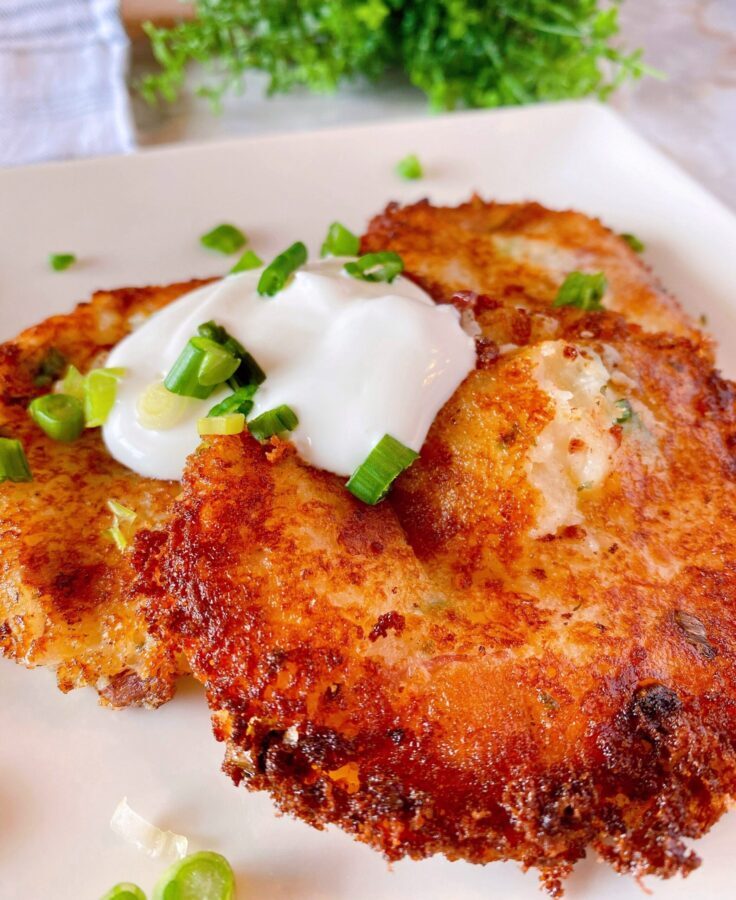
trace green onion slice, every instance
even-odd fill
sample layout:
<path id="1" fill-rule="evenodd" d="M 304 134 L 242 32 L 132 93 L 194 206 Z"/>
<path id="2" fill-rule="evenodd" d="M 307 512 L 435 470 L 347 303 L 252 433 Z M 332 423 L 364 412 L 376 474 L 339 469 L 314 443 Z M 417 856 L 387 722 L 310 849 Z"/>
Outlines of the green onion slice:
<path id="1" fill-rule="evenodd" d="M 217 435 L 234 435 L 242 433 L 245 428 L 245 416 L 239 412 L 235 412 L 222 415 L 213 416 L 209 415 L 198 420 L 198 431 L 200 436 Z"/>
<path id="2" fill-rule="evenodd" d="M 79 438 L 85 428 L 85 417 L 83 405 L 76 397 L 60 393 L 52 393 L 35 398 L 28 406 L 29 413 L 34 422 L 52 439 L 62 442 L 72 442 Z"/>
<path id="3" fill-rule="evenodd" d="M 32 474 L 21 442 L 15 439 L 7 438 L 0 438 L 0 483 L 8 480 L 16 483 L 33 481 Z"/>
<path id="4" fill-rule="evenodd" d="M 51 347 L 46 353 L 41 361 L 34 380 L 34 384 L 41 386 L 46 386 L 61 377 L 67 365 L 67 361 L 63 354 L 55 347 Z"/>
<path id="5" fill-rule="evenodd" d="M 175 394 L 182 396 L 200 399 L 207 399 L 214 390 L 216 385 L 201 385 L 199 378 L 200 367 L 203 363 L 206 354 L 205 350 L 199 348 L 193 343 L 194 339 L 190 339 L 166 376 L 164 382 L 166 389 Z"/>
<path id="6" fill-rule="evenodd" d="M 222 345 L 208 338 L 199 336 L 191 339 L 190 343 L 194 348 L 203 352 L 197 375 L 199 384 L 206 387 L 212 387 L 226 382 L 238 369 L 240 365 L 240 359 L 231 353 Z"/>
<path id="7" fill-rule="evenodd" d="M 137 515 L 135 511 L 113 499 L 109 499 L 107 502 L 107 507 L 117 519 L 127 522 L 132 522 L 136 519 Z"/>
<path id="8" fill-rule="evenodd" d="M 321 248 L 321 256 L 358 256 L 360 251 L 360 239 L 339 222 L 333 222 L 330 226 Z"/>
<path id="9" fill-rule="evenodd" d="M 230 274 L 256 269 L 264 265 L 262 260 L 253 250 L 247 249 L 240 258 L 230 270 Z"/>
<path id="10" fill-rule="evenodd" d="M 397 254 L 390 251 L 365 254 L 355 261 L 346 263 L 344 267 L 345 272 L 357 279 L 370 282 L 384 282 L 391 283 L 404 269 L 403 259 Z"/>
<path id="11" fill-rule="evenodd" d="M 599 311 L 603 309 L 601 301 L 607 288 L 607 280 L 603 272 L 590 274 L 574 271 L 568 275 L 561 286 L 553 303 L 554 307 L 572 306 L 585 311 Z"/>
<path id="12" fill-rule="evenodd" d="M 74 365 L 70 365 L 59 385 L 61 392 L 73 397 L 82 402 L 84 401 L 85 385 L 85 378 L 81 373 Z"/>
<path id="13" fill-rule="evenodd" d="M 396 167 L 397 174 L 401 177 L 408 180 L 415 180 L 423 177 L 423 169 L 418 157 L 414 154 L 409 154 L 400 161 Z"/>
<path id="14" fill-rule="evenodd" d="M 644 242 L 632 233 L 623 233 L 619 235 L 629 246 L 635 253 L 642 253 L 646 248 Z"/>
<path id="15" fill-rule="evenodd" d="M 190 398 L 172 393 L 164 386 L 163 382 L 153 382 L 139 395 L 136 405 L 136 416 L 139 423 L 144 429 L 161 431 L 175 427 L 186 415 L 189 411 L 191 402 Z"/>
<path id="16" fill-rule="evenodd" d="M 387 434 L 373 448 L 366 459 L 356 470 L 346 484 L 347 489 L 357 498 L 370 505 L 374 505 L 386 496 L 394 480 L 418 458 L 419 454 L 404 445 L 394 438 Z"/>
<path id="17" fill-rule="evenodd" d="M 216 405 L 209 412 L 207 417 L 214 417 L 223 416 L 232 413 L 240 413 L 247 417 L 253 406 L 253 397 L 257 389 L 257 385 L 251 384 L 239 388 L 232 394 Z"/>
<path id="18" fill-rule="evenodd" d="M 118 550 L 123 551 L 128 547 L 128 541 L 117 523 L 113 525 L 103 533 L 114 542 Z"/>
<path id="19" fill-rule="evenodd" d="M 203 851 L 188 856 L 174 864 L 166 870 L 155 886 L 152 900 L 232 900 L 235 895 L 235 879 L 233 871 L 229 863 L 222 855 L 209 851 Z"/>
<path id="20" fill-rule="evenodd" d="M 133 883 L 126 882 L 117 884 L 104 895 L 100 900 L 146 900 L 146 896 L 142 889 Z"/>
<path id="21" fill-rule="evenodd" d="M 74 254 L 68 253 L 55 253 L 49 255 L 49 266 L 55 271 L 63 271 L 67 269 L 76 262 L 77 258 Z"/>
<path id="22" fill-rule="evenodd" d="M 290 276 L 302 265 L 306 263 L 308 254 L 306 246 L 301 242 L 296 242 L 276 257 L 262 273 L 257 286 L 258 293 L 263 296 L 273 296 L 284 288 Z"/>
<path id="23" fill-rule="evenodd" d="M 231 224 L 224 223 L 212 229 L 212 230 L 201 236 L 200 243 L 207 248 L 225 254 L 231 254 L 240 250 L 246 244 L 246 237 L 241 230 Z"/>
<path id="24" fill-rule="evenodd" d="M 199 325 L 198 332 L 200 336 L 209 338 L 220 344 L 232 355 L 240 358 L 240 365 L 232 377 L 228 379 L 233 390 L 252 384 L 261 384 L 265 379 L 265 374 L 253 357 L 235 338 L 230 335 L 224 327 L 217 325 L 213 320 Z"/>
<path id="25" fill-rule="evenodd" d="M 117 382 L 125 375 L 125 370 L 121 368 L 105 368 L 91 370 L 84 379 L 84 412 L 86 428 L 99 427 L 105 423 L 114 404 L 117 392 Z"/>
<path id="26" fill-rule="evenodd" d="M 615 419 L 616 424 L 623 424 L 629 421 L 633 418 L 634 412 L 631 404 L 629 400 L 625 398 L 620 399 L 615 401 L 615 406 L 621 410 L 620 415 Z"/>
<path id="27" fill-rule="evenodd" d="M 264 441 L 275 435 L 291 431 L 298 425 L 298 418 L 292 409 L 286 405 L 281 405 L 265 412 L 248 422 L 248 430 L 258 441 Z"/>

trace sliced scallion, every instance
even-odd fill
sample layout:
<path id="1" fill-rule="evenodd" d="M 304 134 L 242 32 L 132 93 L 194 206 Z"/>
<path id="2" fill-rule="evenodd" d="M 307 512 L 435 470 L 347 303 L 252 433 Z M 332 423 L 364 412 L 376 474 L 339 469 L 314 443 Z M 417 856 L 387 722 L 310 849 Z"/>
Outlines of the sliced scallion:
<path id="1" fill-rule="evenodd" d="M 240 365 L 228 382 L 233 389 L 253 384 L 257 385 L 262 383 L 265 379 L 265 374 L 251 354 L 233 337 L 228 333 L 226 329 L 212 321 L 199 325 L 198 332 L 200 336 L 209 338 L 222 345 L 224 349 L 234 356 L 240 358 Z"/>
<path id="2" fill-rule="evenodd" d="M 142 889 L 133 883 L 126 882 L 117 884 L 104 895 L 100 900 L 146 900 L 146 896 Z"/>
<path id="3" fill-rule="evenodd" d="M 635 253 L 642 253 L 646 248 L 644 242 L 632 233 L 621 233 L 620 236 L 629 246 Z"/>
<path id="4" fill-rule="evenodd" d="M 128 541 L 117 523 L 116 523 L 104 532 L 104 533 L 116 546 L 118 550 L 123 551 L 128 547 Z"/>
<path id="5" fill-rule="evenodd" d="M 33 481 L 31 471 L 21 442 L 15 439 L 0 437 L 0 483 L 8 480 L 16 483 Z"/>
<path id="6" fill-rule="evenodd" d="M 207 248 L 223 254 L 231 254 L 240 250 L 246 244 L 246 237 L 241 230 L 231 224 L 225 223 L 212 229 L 212 230 L 201 236 L 200 243 Z"/>
<path id="7" fill-rule="evenodd" d="M 258 293 L 263 296 L 273 296 L 284 288 L 290 276 L 302 265 L 306 263 L 308 254 L 306 246 L 301 242 L 296 242 L 276 257 L 262 273 L 257 286 Z"/>
<path id="8" fill-rule="evenodd" d="M 233 871 L 227 860 L 219 854 L 209 851 L 202 851 L 188 856 L 169 867 L 158 881 L 154 888 L 152 900 L 232 900 L 235 895 L 235 880 Z"/>
<path id="9" fill-rule="evenodd" d="M 55 271 L 64 271 L 76 262 L 77 258 L 73 253 L 54 253 L 49 255 L 49 266 Z"/>
<path id="10" fill-rule="evenodd" d="M 224 383 L 236 372 L 240 365 L 240 359 L 231 353 L 222 345 L 206 337 L 194 337 L 190 342 L 196 349 L 203 352 L 197 375 L 199 384 L 206 387 L 212 387 Z"/>
<path id="11" fill-rule="evenodd" d="M 257 385 L 252 384 L 239 388 L 232 394 L 216 405 L 209 411 L 208 416 L 211 417 L 223 416 L 231 413 L 241 413 L 246 416 L 249 414 L 253 406 L 253 397 L 257 389 Z"/>
<path id="12" fill-rule="evenodd" d="M 174 427 L 184 418 L 190 409 L 191 398 L 175 394 L 168 390 L 162 382 L 153 382 L 139 395 L 136 405 L 136 417 L 141 426 L 149 430 L 163 431 Z"/>
<path id="13" fill-rule="evenodd" d="M 36 398 L 30 403 L 28 408 L 31 418 L 48 436 L 57 441 L 64 442 L 72 442 L 79 438 L 85 428 L 85 416 L 82 402 L 73 396 L 60 393 L 51 393 Z"/>
<path id="14" fill-rule="evenodd" d="M 215 389 L 215 385 L 201 385 L 199 378 L 199 372 L 207 351 L 198 348 L 194 343 L 194 339 L 190 339 L 166 376 L 164 382 L 166 389 L 175 394 L 186 397 L 191 397 L 199 399 L 207 399 Z"/>
<path id="15" fill-rule="evenodd" d="M 259 256 L 253 251 L 249 249 L 244 252 L 240 258 L 230 270 L 230 274 L 234 274 L 259 268 L 263 265 L 263 262 Z"/>
<path id="16" fill-rule="evenodd" d="M 629 400 L 625 398 L 622 398 L 615 401 L 615 406 L 621 411 L 619 415 L 615 420 L 616 424 L 623 424 L 629 421 L 633 418 L 634 414 L 633 408 Z"/>
<path id="17" fill-rule="evenodd" d="M 389 435 L 385 435 L 373 448 L 366 459 L 355 471 L 345 486 L 357 498 L 370 505 L 374 505 L 386 496 L 394 480 L 418 458 L 419 454 Z"/>
<path id="18" fill-rule="evenodd" d="M 113 499 L 109 499 L 107 502 L 107 507 L 118 520 L 128 522 L 133 522 L 138 517 L 135 511 Z"/>
<path id="19" fill-rule="evenodd" d="M 61 377 L 67 365 L 67 361 L 64 355 L 55 347 L 51 347 L 47 351 L 42 359 L 34 379 L 34 384 L 41 386 L 46 386 Z"/>
<path id="20" fill-rule="evenodd" d="M 365 254 L 358 259 L 345 264 L 344 270 L 355 279 L 371 282 L 384 282 L 391 283 L 404 269 L 403 260 L 398 254 L 390 251 Z"/>
<path id="21" fill-rule="evenodd" d="M 321 248 L 321 256 L 358 256 L 360 249 L 360 239 L 339 222 L 333 222 L 330 226 Z"/>
<path id="22" fill-rule="evenodd" d="M 106 421 L 115 402 L 117 391 L 117 382 L 125 375 L 125 370 L 121 368 L 103 368 L 90 371 L 84 379 L 84 411 L 86 427 L 90 428 L 102 426 Z"/>
<path id="23" fill-rule="evenodd" d="M 400 160 L 396 167 L 397 174 L 401 177 L 407 180 L 415 180 L 423 178 L 423 169 L 418 157 L 414 154 L 410 154 Z"/>
<path id="24" fill-rule="evenodd" d="M 209 416 L 198 419 L 198 431 L 200 436 L 217 435 L 234 435 L 242 433 L 245 428 L 245 416 L 239 412 L 234 412 L 223 415 Z"/>
<path id="25" fill-rule="evenodd" d="M 291 431 L 298 425 L 298 418 L 292 409 L 287 405 L 281 405 L 273 409 L 266 411 L 248 422 L 248 430 L 258 441 L 264 441 L 273 436 Z"/>
<path id="26" fill-rule="evenodd" d="M 571 306 L 586 311 L 599 311 L 603 309 L 601 301 L 607 288 L 607 280 L 603 272 L 591 274 L 574 271 L 567 276 L 561 286 L 553 303 L 554 307 Z"/>
<path id="27" fill-rule="evenodd" d="M 75 398 L 81 402 L 84 402 L 85 378 L 81 373 L 74 365 L 70 365 L 58 386 L 61 392 Z"/>

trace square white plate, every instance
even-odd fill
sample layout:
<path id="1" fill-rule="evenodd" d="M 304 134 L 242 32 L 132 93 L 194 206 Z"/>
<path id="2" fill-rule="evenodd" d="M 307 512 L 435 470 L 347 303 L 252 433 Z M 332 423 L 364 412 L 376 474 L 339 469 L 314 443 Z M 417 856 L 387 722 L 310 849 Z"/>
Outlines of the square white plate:
<path id="1" fill-rule="evenodd" d="M 506 200 L 535 199 L 553 207 L 573 207 L 600 217 L 615 229 L 637 233 L 647 244 L 646 258 L 692 314 L 705 314 L 721 345 L 721 367 L 736 375 L 736 304 L 732 297 L 736 218 L 608 110 L 593 104 L 562 104 L 488 113 L 469 113 L 402 123 L 244 140 L 147 152 L 135 156 L 0 171 L 0 339 L 50 314 L 66 310 L 97 288 L 166 282 L 225 272 L 229 262 L 198 247 L 198 236 L 220 221 L 239 223 L 264 259 L 295 239 L 305 239 L 315 253 L 328 223 L 337 218 L 357 231 L 391 199 L 407 202 L 426 196 L 439 203 L 457 203 L 476 190 L 485 197 Z M 163 866 L 143 857 L 110 832 L 107 821 L 122 795 L 145 817 L 189 836 L 193 849 L 216 849 L 233 861 L 244 898 L 318 900 L 539 898 L 535 874 L 523 875 L 513 863 L 480 867 L 438 860 L 399 863 L 390 872 L 380 856 L 336 830 L 320 833 L 299 822 L 275 816 L 268 797 L 234 789 L 218 771 L 222 752 L 212 738 L 200 688 L 186 681 L 174 701 L 156 712 L 133 710 L 115 713 L 99 708 L 92 690 L 60 695 L 49 673 L 28 671 L 0 662 L 0 893 L 5 900 L 94 900 L 118 880 L 134 880 L 149 891 Z M 697 845 L 705 864 L 685 882 L 646 880 L 658 900 L 703 896 L 715 900 L 733 896 L 732 860 L 736 818 L 732 813 Z M 637 884 L 588 859 L 568 882 L 569 899 L 624 900 L 643 896 Z M 396 162 L 409 152 L 419 153 L 427 173 L 423 182 L 403 182 L 393 173 Z M 74 251 L 81 263 L 61 275 L 48 271 L 48 253 Z"/>

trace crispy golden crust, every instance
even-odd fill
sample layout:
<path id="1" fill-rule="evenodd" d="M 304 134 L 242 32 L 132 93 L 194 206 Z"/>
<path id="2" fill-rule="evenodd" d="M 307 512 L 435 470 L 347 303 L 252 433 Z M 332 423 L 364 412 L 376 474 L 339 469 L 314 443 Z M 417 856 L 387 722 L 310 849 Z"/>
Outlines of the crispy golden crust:
<path id="1" fill-rule="evenodd" d="M 178 663 L 166 647 L 148 637 L 137 607 L 138 597 L 129 589 L 133 574 L 129 553 L 121 553 L 104 534 L 112 518 L 105 501 L 112 498 L 137 511 L 136 527 L 161 526 L 179 485 L 141 478 L 114 461 L 104 447 L 99 429 L 91 430 L 71 445 L 54 442 L 29 420 L 26 409 L 31 398 L 49 389 L 34 384 L 40 363 L 52 347 L 82 371 L 103 363 L 105 352 L 128 332 L 131 318 L 148 315 L 196 285 L 182 284 L 163 288 L 131 289 L 100 293 L 68 315 L 56 316 L 22 333 L 19 337 L 0 346 L 0 433 L 22 440 L 35 478 L 31 484 L 0 484 L 0 648 L 5 656 L 29 666 L 46 665 L 56 670 L 59 687 L 65 691 L 87 684 L 97 687 L 102 703 L 116 707 L 137 704 L 157 706 L 171 697 Z"/>
<path id="2" fill-rule="evenodd" d="M 218 738 L 227 742 L 225 768 L 236 783 L 271 792 L 280 807 L 319 827 L 334 822 L 393 858 L 439 853 L 476 862 L 510 858 L 540 869 L 547 888 L 558 895 L 563 878 L 589 845 L 619 870 L 666 875 L 692 870 L 699 862 L 682 840 L 707 831 L 736 793 L 736 549 L 736 392 L 711 369 L 708 345 L 666 298 L 657 314 L 681 335 L 648 333 L 615 314 L 549 309 L 548 291 L 525 283 L 523 308 L 497 283 L 493 297 L 462 296 L 454 302 L 472 306 L 481 326 L 479 363 L 436 419 L 419 459 L 380 506 L 368 508 L 351 498 L 337 477 L 306 467 L 284 443 L 261 447 L 248 436 L 212 439 L 192 457 L 158 569 L 151 563 L 162 538 L 152 532 L 138 535 L 138 561 L 154 633 L 172 636 L 207 689 Z M 559 340 L 571 365 L 577 357 L 607 358 L 636 413 L 607 431 L 615 447 L 611 472 L 599 487 L 583 490 L 578 502 L 583 522 L 534 537 L 532 527 L 545 500 L 529 477 L 529 456 L 555 415 L 550 395 L 541 390 L 529 350 L 541 340 Z M 393 210 L 390 246 L 401 247 L 412 275 L 453 270 L 450 248 L 437 254 L 401 231 L 401 210 Z M 454 283 L 430 282 L 437 299 L 450 300 Z M 384 248 L 373 230 L 363 243 L 369 249 Z M 445 218 L 422 207 L 440 232 Z M 511 333 L 517 350 L 499 353 Z M 635 263 L 631 279 L 648 280 Z"/>
<path id="3" fill-rule="evenodd" d="M 485 203 L 478 196 L 456 207 L 434 207 L 427 200 L 404 208 L 392 203 L 372 221 L 362 243 L 363 252 L 391 249 L 401 255 L 411 276 L 440 302 L 446 302 L 458 290 L 471 290 L 530 309 L 541 310 L 552 302 L 561 283 L 570 271 L 604 272 L 610 286 L 605 298 L 605 307 L 621 313 L 648 331 L 665 331 L 703 341 L 693 322 L 630 247 L 597 220 L 574 211 L 554 211 L 535 203 L 506 204 Z"/>

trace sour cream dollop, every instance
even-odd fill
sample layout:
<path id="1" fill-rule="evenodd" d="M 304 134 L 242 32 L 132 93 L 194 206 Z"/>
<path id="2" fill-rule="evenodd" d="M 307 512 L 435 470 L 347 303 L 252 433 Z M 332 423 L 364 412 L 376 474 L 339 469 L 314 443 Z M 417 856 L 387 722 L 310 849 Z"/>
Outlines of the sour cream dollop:
<path id="1" fill-rule="evenodd" d="M 137 401 L 150 384 L 163 379 L 200 324 L 212 320 L 222 326 L 250 352 L 267 375 L 254 397 L 253 417 L 284 403 L 292 408 L 300 421 L 289 437 L 306 463 L 348 477 L 366 458 L 377 442 L 387 433 L 418 452 L 437 413 L 475 364 L 475 341 L 462 329 L 457 311 L 452 306 L 439 306 L 411 281 L 398 276 L 391 284 L 358 281 L 343 271 L 345 259 L 328 259 L 305 265 L 297 271 L 285 288 L 273 297 L 261 297 L 257 292 L 260 269 L 230 276 L 187 294 L 151 317 L 113 349 L 105 365 L 127 369 L 119 384 L 115 404 L 102 431 L 112 457 L 142 476 L 174 480 L 181 478 L 187 456 L 200 444 L 196 421 L 231 392 L 225 385 L 206 400 L 190 400 L 185 416 L 173 427 L 158 431 L 143 427 L 137 416 Z"/>

